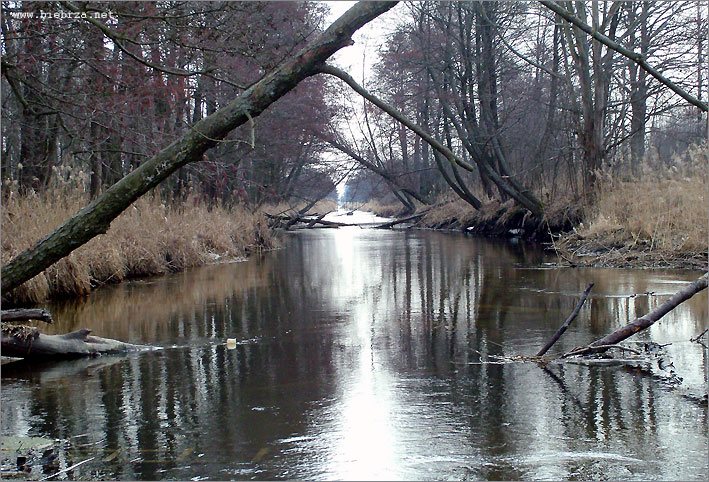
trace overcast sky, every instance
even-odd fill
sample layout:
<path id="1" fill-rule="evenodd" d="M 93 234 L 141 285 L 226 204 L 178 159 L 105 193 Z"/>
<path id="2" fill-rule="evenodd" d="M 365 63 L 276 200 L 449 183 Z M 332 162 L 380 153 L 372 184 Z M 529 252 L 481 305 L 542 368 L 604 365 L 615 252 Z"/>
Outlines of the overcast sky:
<path id="1" fill-rule="evenodd" d="M 366 84 L 372 81 L 371 69 L 378 59 L 378 50 L 383 43 L 386 33 L 390 31 L 392 26 L 396 24 L 396 14 L 392 12 L 402 8 L 398 6 L 369 23 L 353 34 L 354 45 L 342 48 L 330 58 L 332 62 L 349 73 L 360 83 Z M 356 1 L 328 1 L 327 3 L 330 8 L 330 15 L 326 21 L 327 27 L 356 3 Z M 362 105 L 362 99 L 342 82 L 342 93 L 351 97 L 354 101 L 354 105 Z M 342 196 L 344 192 L 345 182 L 341 182 L 337 187 L 338 195 Z M 339 154 L 331 154 L 330 158 L 335 159 L 343 157 Z M 342 126 L 343 130 L 350 131 L 346 127 Z"/>
<path id="2" fill-rule="evenodd" d="M 394 25 L 392 11 L 389 11 L 369 23 L 357 31 L 353 37 L 355 44 L 344 48 L 337 52 L 332 58 L 338 66 L 348 71 L 358 82 L 362 82 L 364 64 L 365 72 L 369 73 L 369 69 L 377 60 L 378 56 L 377 52 L 391 26 Z M 327 1 L 331 11 L 327 22 L 328 26 L 350 8 L 358 2 L 355 1 Z M 401 7 L 394 7 L 394 11 Z"/>

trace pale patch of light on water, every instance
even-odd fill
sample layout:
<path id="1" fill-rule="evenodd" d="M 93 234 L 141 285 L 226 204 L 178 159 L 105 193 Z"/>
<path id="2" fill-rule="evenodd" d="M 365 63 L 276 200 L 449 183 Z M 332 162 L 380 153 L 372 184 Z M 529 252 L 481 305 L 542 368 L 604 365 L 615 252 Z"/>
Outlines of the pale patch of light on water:
<path id="1" fill-rule="evenodd" d="M 323 220 L 348 224 L 367 225 L 371 225 L 382 224 L 391 221 L 391 219 L 378 216 L 370 212 L 360 211 L 358 210 L 352 211 L 345 209 L 338 209 L 338 210 L 325 216 Z"/>

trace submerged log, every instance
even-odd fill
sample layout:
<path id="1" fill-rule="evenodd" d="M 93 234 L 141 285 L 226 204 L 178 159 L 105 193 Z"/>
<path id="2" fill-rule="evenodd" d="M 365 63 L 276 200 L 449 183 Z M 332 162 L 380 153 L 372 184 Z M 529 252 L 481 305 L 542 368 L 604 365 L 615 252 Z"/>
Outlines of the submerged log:
<path id="1" fill-rule="evenodd" d="M 2 310 L 1 314 L 0 314 L 2 322 L 12 322 L 33 320 L 37 320 L 52 324 L 54 321 L 51 315 L 47 310 L 41 309 L 12 309 L 10 310 Z"/>
<path id="2" fill-rule="evenodd" d="M 129 344 L 115 340 L 90 335 L 91 329 L 82 329 L 63 335 L 53 335 L 41 334 L 38 328 L 19 325 L 2 325 L 1 352 L 3 356 L 16 357 L 35 360 L 58 359 L 68 359 L 129 352 L 153 349 L 149 346 Z"/>

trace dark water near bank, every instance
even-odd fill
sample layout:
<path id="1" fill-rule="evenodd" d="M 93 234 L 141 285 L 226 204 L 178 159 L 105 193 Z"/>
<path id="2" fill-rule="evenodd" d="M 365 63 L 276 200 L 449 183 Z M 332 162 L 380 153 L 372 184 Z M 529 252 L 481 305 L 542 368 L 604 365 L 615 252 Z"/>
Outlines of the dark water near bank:
<path id="1" fill-rule="evenodd" d="M 669 370 L 551 364 L 545 369 L 533 363 L 480 364 L 497 356 L 533 355 L 573 309 L 588 282 L 596 283 L 589 302 L 553 351 L 560 352 L 587 343 L 658 304 L 697 274 L 685 272 L 552 268 L 547 263 L 554 260 L 533 247 L 432 232 L 399 232 L 347 228 L 300 232 L 285 239 L 285 248 L 242 263 L 209 266 L 184 273 L 105 288 L 82 300 L 52 306 L 59 333 L 89 326 L 96 335 L 165 347 L 155 352 L 29 367 L 13 364 L 2 367 L 2 435 L 30 435 L 71 440 L 48 473 L 92 457 L 96 458 L 75 471 L 75 478 L 162 479 L 542 479 L 707 480 L 708 409 L 691 396 L 706 393 L 707 353 L 689 339 L 709 327 L 706 292 L 685 304 L 639 338 L 665 344 L 676 373 L 684 379 L 678 388 L 668 381 Z M 238 338 L 236 349 L 226 349 L 226 338 Z"/>

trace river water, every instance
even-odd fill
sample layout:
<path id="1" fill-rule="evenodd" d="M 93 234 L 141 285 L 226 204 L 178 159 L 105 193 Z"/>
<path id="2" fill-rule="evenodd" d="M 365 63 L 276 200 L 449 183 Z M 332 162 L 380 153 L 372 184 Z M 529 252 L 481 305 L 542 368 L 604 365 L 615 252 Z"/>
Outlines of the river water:
<path id="1" fill-rule="evenodd" d="M 38 365 L 9 364 L 2 368 L 2 434 L 39 436 L 66 440 L 53 467 L 36 467 L 31 477 L 40 477 L 93 457 L 73 473 L 74 478 L 158 479 L 400 479 L 707 480 L 707 406 L 698 399 L 706 392 L 708 353 L 688 340 L 709 326 L 705 291 L 635 338 L 669 345 L 663 361 L 644 368 L 508 362 L 500 358 L 534 354 L 569 315 L 588 282 L 596 283 L 588 302 L 552 352 L 560 353 L 595 339 L 660 303 L 698 272 L 557 268 L 554 257 L 523 243 L 484 240 L 458 234 L 421 231 L 387 231 L 350 227 L 301 231 L 284 237 L 283 248 L 242 262 L 213 265 L 181 273 L 102 288 L 85 298 L 51 305 L 57 324 L 46 331 L 62 333 L 87 326 L 100 336 L 159 346 L 159 350 L 122 356 Z M 226 338 L 237 338 L 236 348 L 226 348 Z"/>

